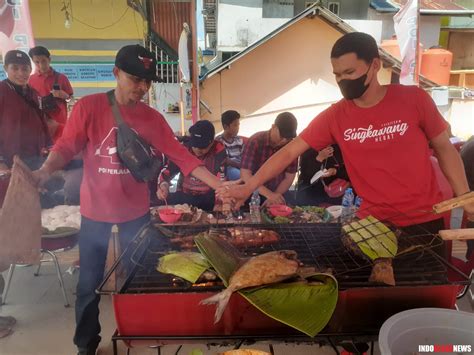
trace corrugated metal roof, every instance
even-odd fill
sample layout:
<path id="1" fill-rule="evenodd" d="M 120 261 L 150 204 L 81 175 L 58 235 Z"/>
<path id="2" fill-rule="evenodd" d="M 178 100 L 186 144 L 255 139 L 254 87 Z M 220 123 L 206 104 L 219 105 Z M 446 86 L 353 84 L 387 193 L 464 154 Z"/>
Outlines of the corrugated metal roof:
<path id="1" fill-rule="evenodd" d="M 191 16 L 191 5 L 190 1 L 180 2 L 165 0 L 154 0 L 151 5 L 150 25 L 154 32 L 164 40 L 173 50 L 178 51 L 178 44 L 180 35 L 183 29 L 183 23 L 187 23 L 190 24 Z"/>

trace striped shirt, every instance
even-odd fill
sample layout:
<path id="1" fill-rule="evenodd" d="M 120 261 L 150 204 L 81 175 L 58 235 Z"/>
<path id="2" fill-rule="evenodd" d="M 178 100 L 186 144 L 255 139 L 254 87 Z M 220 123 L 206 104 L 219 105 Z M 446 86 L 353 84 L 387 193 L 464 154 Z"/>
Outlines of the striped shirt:
<path id="1" fill-rule="evenodd" d="M 216 140 L 222 143 L 225 147 L 227 154 L 228 158 L 233 161 L 240 164 L 244 145 L 248 138 L 239 136 L 234 137 L 229 141 L 225 139 L 223 135 L 216 136 Z"/>

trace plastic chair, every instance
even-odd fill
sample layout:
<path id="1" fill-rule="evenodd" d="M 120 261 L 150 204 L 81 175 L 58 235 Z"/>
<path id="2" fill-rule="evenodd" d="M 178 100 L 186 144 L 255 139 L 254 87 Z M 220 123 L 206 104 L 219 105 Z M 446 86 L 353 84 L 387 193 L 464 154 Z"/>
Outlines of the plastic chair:
<path id="1" fill-rule="evenodd" d="M 41 241 L 41 257 L 36 271 L 33 275 L 38 276 L 43 262 L 52 262 L 54 263 L 57 275 L 60 285 L 64 300 L 64 306 L 69 307 L 69 303 L 65 289 L 59 262 L 55 253 L 73 248 L 77 244 L 78 233 L 58 237 L 42 236 Z M 5 305 L 14 271 L 16 266 L 15 264 L 11 264 L 8 272 L 3 298 L 3 302 Z M 48 259 L 43 259 L 44 254 L 47 254 L 52 258 Z"/>

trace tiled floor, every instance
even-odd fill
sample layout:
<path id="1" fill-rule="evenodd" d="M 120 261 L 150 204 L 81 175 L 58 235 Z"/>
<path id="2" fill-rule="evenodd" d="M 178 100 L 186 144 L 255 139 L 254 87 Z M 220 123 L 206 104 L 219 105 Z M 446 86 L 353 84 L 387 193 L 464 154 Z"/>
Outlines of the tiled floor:
<path id="1" fill-rule="evenodd" d="M 67 308 L 63 307 L 63 301 L 57 278 L 52 265 L 46 263 L 42 269 L 42 274 L 37 277 L 33 276 L 34 267 L 24 267 L 16 269 L 6 304 L 0 310 L 0 315 L 12 315 L 16 317 L 18 322 L 12 335 L 0 340 L 0 355 L 66 355 L 75 354 L 75 348 L 72 343 L 72 337 L 74 329 L 74 306 Z M 111 336 L 115 329 L 115 322 L 109 297 L 103 297 L 101 303 L 102 342 L 98 354 L 103 355 L 112 353 Z M 275 355 L 335 354 L 331 347 L 319 347 L 319 345 L 294 345 L 274 344 Z M 179 354 L 185 355 L 216 354 L 231 348 L 215 347 L 207 348 L 206 344 L 187 344 L 180 349 Z M 64 279 L 71 305 L 75 304 L 73 292 L 77 281 L 78 272 L 71 275 L 64 272 Z M 144 347 L 130 349 L 130 355 L 145 354 L 157 354 L 157 350 Z M 167 345 L 161 349 L 161 354 L 168 355 L 175 354 L 178 349 L 178 345 Z M 458 304 L 460 309 L 472 312 L 473 308 L 469 302 L 468 297 L 464 297 Z M 246 347 L 268 351 L 268 344 L 254 344 Z M 124 345 L 120 344 L 119 353 L 124 354 L 128 353 Z M 62 269 L 66 269 L 68 265 L 64 265 Z"/>

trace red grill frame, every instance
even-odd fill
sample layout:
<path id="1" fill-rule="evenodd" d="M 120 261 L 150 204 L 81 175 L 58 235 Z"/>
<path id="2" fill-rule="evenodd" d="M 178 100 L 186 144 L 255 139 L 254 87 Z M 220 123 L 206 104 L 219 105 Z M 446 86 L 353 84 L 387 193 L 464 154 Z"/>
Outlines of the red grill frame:
<path id="1" fill-rule="evenodd" d="M 234 294 L 219 323 L 214 324 L 214 307 L 199 305 L 200 301 L 215 294 L 211 292 L 188 292 L 184 293 L 117 294 L 112 295 L 118 334 L 126 336 L 200 336 L 250 334 L 274 335 L 283 334 L 298 334 L 297 331 L 265 315 L 252 306 L 240 294 Z M 431 285 L 429 286 L 357 288 L 340 291 L 336 309 L 327 327 L 323 332 L 354 332 L 373 328 L 378 329 L 384 321 L 394 314 L 404 310 L 422 307 L 454 308 L 458 289 L 457 285 Z"/>

